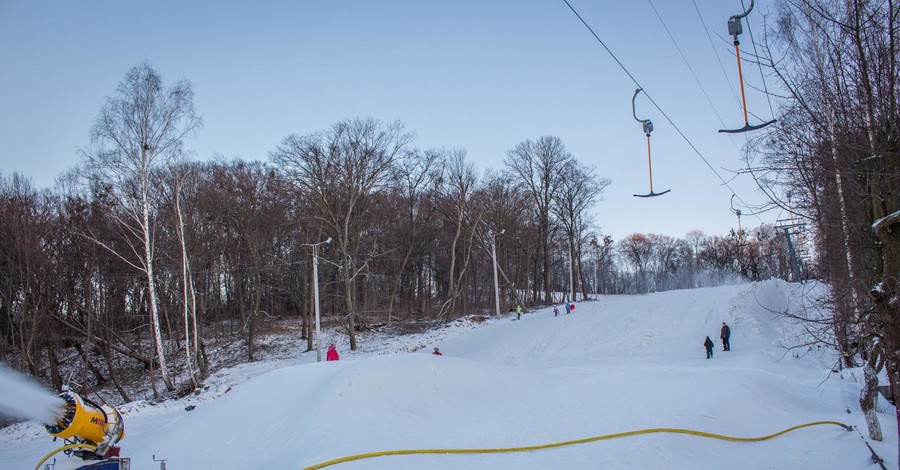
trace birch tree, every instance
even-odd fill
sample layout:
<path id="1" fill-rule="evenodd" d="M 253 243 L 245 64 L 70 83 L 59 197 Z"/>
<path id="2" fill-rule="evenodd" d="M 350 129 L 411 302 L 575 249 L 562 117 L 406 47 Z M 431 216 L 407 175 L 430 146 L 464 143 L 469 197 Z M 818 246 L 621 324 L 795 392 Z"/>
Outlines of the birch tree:
<path id="1" fill-rule="evenodd" d="M 184 139 L 198 131 L 202 124 L 201 119 L 195 114 L 191 83 L 183 79 L 166 89 L 160 75 L 146 62 L 129 71 L 118 87 L 115 95 L 107 99 L 90 133 L 91 147 L 85 154 L 84 168 L 94 184 L 103 188 L 111 204 L 110 214 L 114 217 L 120 230 L 126 234 L 130 245 L 127 250 L 116 250 L 106 245 L 121 260 L 144 275 L 148 311 L 152 338 L 163 381 L 168 391 L 174 390 L 166 360 L 166 353 L 160 327 L 160 315 L 154 269 L 156 255 L 154 228 L 160 196 L 160 186 L 155 179 L 154 171 L 169 166 L 184 155 Z M 96 242 L 103 244 L 99 237 L 91 236 Z"/>
<path id="2" fill-rule="evenodd" d="M 900 304 L 897 300 L 900 244 L 897 234 L 900 178 L 900 139 L 897 130 L 900 107 L 897 94 L 900 71 L 896 33 L 900 19 L 900 5 L 893 1 L 848 0 L 844 1 L 808 0 L 783 2 L 764 56 L 787 95 L 782 123 L 765 139 L 765 161 L 781 179 L 809 182 L 795 189 L 795 200 L 806 201 L 820 234 L 817 243 L 823 261 L 820 266 L 832 289 L 833 313 L 833 333 L 845 366 L 854 366 L 856 353 L 866 353 L 853 345 L 881 344 L 895 402 L 900 396 Z M 864 394 L 877 386 L 877 375 L 866 372 Z M 874 439 L 880 435 L 876 419 L 869 421 L 869 434 Z M 873 404 L 870 397 L 860 397 L 863 409 Z M 796 161 L 795 166 L 778 168 L 779 162 Z"/>

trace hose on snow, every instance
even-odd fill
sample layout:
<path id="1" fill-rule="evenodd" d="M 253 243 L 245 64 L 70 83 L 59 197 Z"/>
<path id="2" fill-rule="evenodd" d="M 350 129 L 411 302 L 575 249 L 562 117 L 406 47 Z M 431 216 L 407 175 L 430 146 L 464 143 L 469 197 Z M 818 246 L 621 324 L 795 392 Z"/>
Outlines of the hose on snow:
<path id="1" fill-rule="evenodd" d="M 770 435 L 758 437 L 736 437 L 693 430 L 673 428 L 654 428 L 617 433 L 539 445 L 503 448 L 447 449 L 426 449 L 394 450 L 373 452 L 354 455 L 331 460 L 304 468 L 304 470 L 316 470 L 346 462 L 393 455 L 440 454 L 480 454 L 526 452 L 574 445 L 645 434 L 662 433 L 687 434 L 701 437 L 736 442 L 756 442 L 768 440 L 802 428 L 823 425 L 837 425 L 850 432 L 854 427 L 835 421 L 817 421 L 791 427 Z"/>
<path id="2" fill-rule="evenodd" d="M 79 448 L 93 452 L 96 451 L 97 447 L 93 445 L 84 443 L 75 443 L 73 444 L 68 444 L 54 450 L 49 453 L 36 465 L 35 470 L 40 470 L 40 466 L 45 462 L 51 457 L 56 454 L 70 449 L 75 449 Z"/>

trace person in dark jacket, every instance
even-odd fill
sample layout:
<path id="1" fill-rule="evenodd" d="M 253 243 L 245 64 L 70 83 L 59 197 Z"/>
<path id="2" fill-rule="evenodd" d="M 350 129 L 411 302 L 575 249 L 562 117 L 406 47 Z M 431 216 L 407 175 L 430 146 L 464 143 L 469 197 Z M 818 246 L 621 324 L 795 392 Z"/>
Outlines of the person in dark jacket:
<path id="1" fill-rule="evenodd" d="M 730 328 L 724 321 L 722 324 L 720 337 L 722 341 L 723 345 L 723 351 L 730 351 L 730 344 L 729 340 L 731 332 L 730 333 Z"/>
<path id="2" fill-rule="evenodd" d="M 703 343 L 704 345 L 706 349 L 706 358 L 709 359 L 713 357 L 713 352 L 714 344 L 712 340 L 711 340 L 708 335 Z"/>

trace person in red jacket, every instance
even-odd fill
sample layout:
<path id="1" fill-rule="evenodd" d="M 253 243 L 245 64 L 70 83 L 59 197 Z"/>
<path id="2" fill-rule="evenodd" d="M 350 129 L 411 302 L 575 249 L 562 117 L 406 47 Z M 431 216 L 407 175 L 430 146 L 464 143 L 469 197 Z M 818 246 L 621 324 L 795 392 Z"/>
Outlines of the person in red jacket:
<path id="1" fill-rule="evenodd" d="M 326 357 L 327 362 L 328 361 L 338 361 L 339 359 L 339 355 L 337 351 L 336 350 L 335 345 L 332 344 L 328 346 Z"/>
<path id="2" fill-rule="evenodd" d="M 442 354 L 437 346 L 436 348 L 435 346 L 433 353 L 431 354 L 436 355 L 437 355 L 441 356 Z"/>

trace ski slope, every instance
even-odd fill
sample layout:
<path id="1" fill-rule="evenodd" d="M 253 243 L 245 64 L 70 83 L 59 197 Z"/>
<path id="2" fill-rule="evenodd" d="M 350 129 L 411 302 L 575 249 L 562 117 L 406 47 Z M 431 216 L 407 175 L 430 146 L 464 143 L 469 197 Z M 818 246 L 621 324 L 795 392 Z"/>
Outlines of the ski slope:
<path id="1" fill-rule="evenodd" d="M 362 349 L 350 353 L 336 332 L 328 333 L 343 353 L 340 362 L 315 363 L 315 353 L 298 353 L 289 360 L 246 364 L 210 377 L 211 389 L 198 396 L 154 406 L 139 402 L 120 407 L 126 426 L 121 455 L 131 457 L 133 470 L 160 469 L 157 459 L 166 459 L 167 470 L 208 469 L 300 469 L 345 456 L 390 450 L 499 448 L 533 446 L 650 428 L 681 428 L 738 437 L 758 437 L 813 421 L 839 421 L 866 430 L 858 405 L 860 370 L 830 373 L 836 357 L 829 351 L 788 351 L 781 345 L 793 343 L 802 330 L 770 312 L 800 309 L 803 295 L 816 295 L 815 289 L 777 281 L 632 296 L 608 296 L 578 304 L 573 314 L 554 317 L 551 308 L 536 310 L 513 322 L 508 315 L 479 324 L 459 320 L 439 332 L 390 338 L 372 334 L 361 338 Z M 329 469 L 678 469 L 876 469 L 859 432 L 832 426 L 813 426 L 758 443 L 732 442 L 680 434 L 649 434 L 528 452 L 463 455 L 436 454 L 383 456 L 337 464 Z M 30 469 L 49 451 L 59 446 L 33 421 L 0 431 L 0 468 Z M 890 468 L 897 468 L 897 428 L 892 406 L 879 403 L 884 443 L 870 443 Z M 723 320 L 732 327 L 731 352 L 722 352 L 718 333 Z M 702 341 L 708 334 L 716 343 L 715 358 L 706 360 Z M 55 470 L 76 469 L 77 462 L 59 456 Z M 445 355 L 429 354 L 436 345 Z"/>

